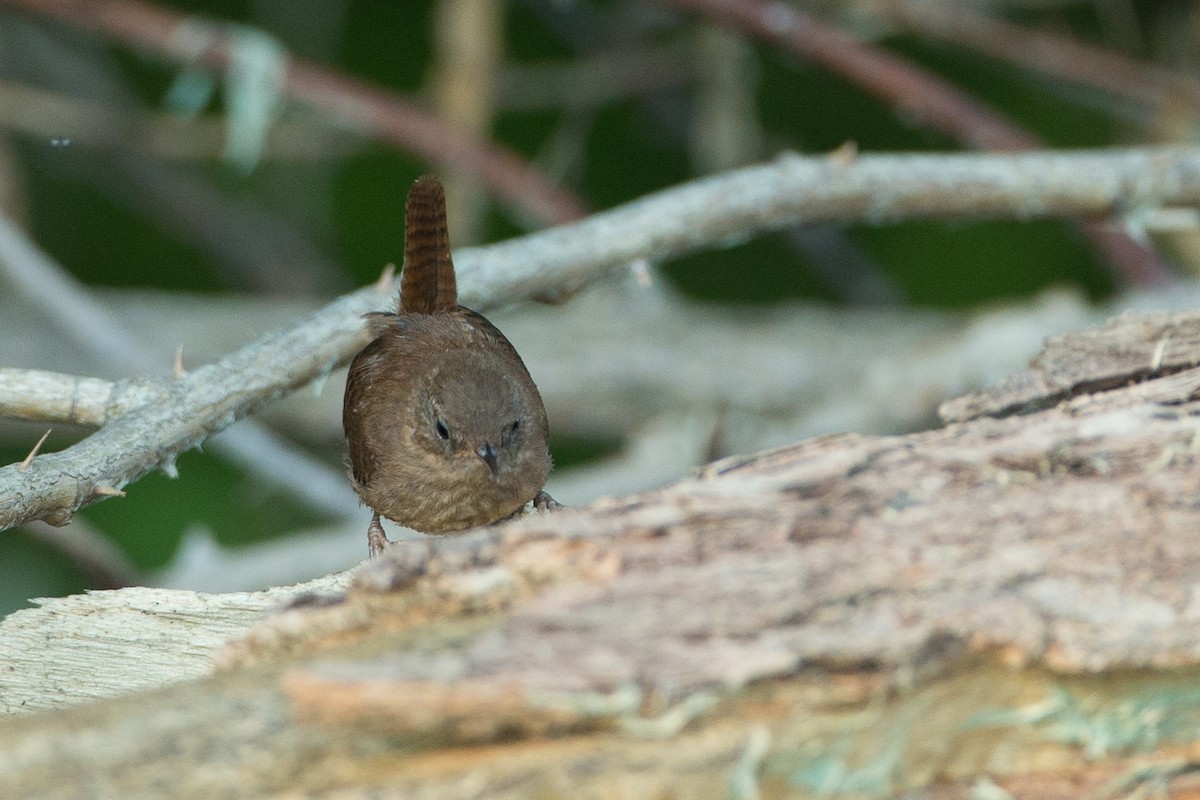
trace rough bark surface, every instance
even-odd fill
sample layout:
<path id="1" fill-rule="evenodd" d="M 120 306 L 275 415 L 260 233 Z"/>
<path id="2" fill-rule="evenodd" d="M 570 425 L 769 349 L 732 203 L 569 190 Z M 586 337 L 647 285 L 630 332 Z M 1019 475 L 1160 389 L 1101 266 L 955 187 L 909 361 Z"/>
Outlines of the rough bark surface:
<path id="1" fill-rule="evenodd" d="M 1106 390 L 1132 382 L 1176 372 L 1200 365 L 1200 317 L 1193 311 L 1149 314 L 1130 312 L 1112 319 L 1105 325 L 1052 338 L 1027 370 L 1013 375 L 991 390 L 967 394 L 944 404 L 940 412 L 945 422 L 962 421 L 983 416 L 1001 416 L 1046 408 L 1073 396 Z"/>
<path id="2" fill-rule="evenodd" d="M 525 519 L 471 535 L 400 544 L 340 585 L 313 589 L 220 648 L 214 675 L 152 692 L 5 720 L 0 726 L 0 782 L 21 797 L 722 797 L 889 796 L 917 790 L 938 797 L 1193 795 L 1200 748 L 1200 512 L 1196 475 L 1200 451 L 1200 368 L 1200 315 L 1126 315 L 1104 327 L 1055 340 L 1027 375 L 972 400 L 974 410 L 945 428 L 903 437 L 829 436 L 763 454 L 720 462 L 667 489 Z M 142 607 L 149 620 L 171 613 Z"/>

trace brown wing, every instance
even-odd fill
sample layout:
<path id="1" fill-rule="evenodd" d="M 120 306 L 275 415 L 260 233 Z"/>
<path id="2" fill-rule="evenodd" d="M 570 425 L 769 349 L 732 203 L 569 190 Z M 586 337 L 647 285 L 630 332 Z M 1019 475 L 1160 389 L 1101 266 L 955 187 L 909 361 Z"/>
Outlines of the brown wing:
<path id="1" fill-rule="evenodd" d="M 401 313 L 429 313 L 453 310 L 457 303 L 456 281 L 449 245 L 444 191 L 437 179 L 431 176 L 423 176 L 414 183 L 407 198 L 405 255 L 398 308 Z"/>
<path id="2" fill-rule="evenodd" d="M 377 338 L 361 350 L 353 360 L 348 370 L 343 406 L 343 427 L 348 445 L 351 476 L 357 485 L 364 486 L 369 483 L 373 469 L 373 458 L 369 447 L 365 428 L 366 416 L 364 405 L 369 387 L 377 380 L 380 365 L 382 361 L 384 344 L 382 340 Z"/>
<path id="3" fill-rule="evenodd" d="M 388 348 L 410 328 L 410 320 L 395 314 L 384 312 L 375 312 L 365 315 L 369 331 L 376 337 L 355 356 L 348 370 L 343 405 L 343 429 L 347 440 L 350 460 L 351 475 L 356 484 L 363 486 L 370 481 L 374 466 L 374 459 L 366 429 L 368 394 L 372 391 L 371 387 L 381 387 L 386 383 L 388 367 Z"/>

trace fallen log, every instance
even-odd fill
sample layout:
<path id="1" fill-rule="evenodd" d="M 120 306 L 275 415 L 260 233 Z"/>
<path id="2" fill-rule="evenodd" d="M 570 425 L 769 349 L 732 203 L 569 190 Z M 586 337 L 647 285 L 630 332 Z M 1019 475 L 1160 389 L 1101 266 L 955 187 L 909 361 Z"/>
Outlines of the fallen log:
<path id="1" fill-rule="evenodd" d="M 76 670 L 58 677 L 60 694 L 89 681 L 86 665 L 117 661 L 109 639 L 90 638 L 120 607 L 126 636 L 142 625 L 158 629 L 158 688 L 147 688 L 136 659 L 106 673 L 107 699 L 0 720 L 0 783 L 13 797 L 715 797 L 890 796 L 919 790 L 946 797 L 1079 797 L 1153 791 L 1177 797 L 1196 793 L 1200 751 L 1200 463 L 1200 313 L 1124 315 L 1103 327 L 1054 339 L 1028 375 L 945 409 L 947 427 L 902 437 L 827 436 L 761 454 L 720 461 L 667 488 L 521 520 L 464 536 L 401 543 L 374 562 L 324 583 L 233 600 L 207 624 L 186 609 L 223 598 L 164 593 L 157 608 L 137 589 L 57 601 L 0 622 L 0 641 L 53 649 L 64 629 L 57 603 L 94 604 L 92 619 L 69 634 Z M 53 671 L 28 660 L 0 677 L 0 698 L 36 688 L 25 706 L 55 694 Z M 224 632 L 210 664 L 184 645 L 208 625 Z"/>

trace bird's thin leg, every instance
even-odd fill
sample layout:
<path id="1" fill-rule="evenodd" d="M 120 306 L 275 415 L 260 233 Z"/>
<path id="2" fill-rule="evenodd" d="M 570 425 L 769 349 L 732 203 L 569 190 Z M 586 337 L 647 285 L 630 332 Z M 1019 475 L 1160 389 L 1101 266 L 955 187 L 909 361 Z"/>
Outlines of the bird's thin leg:
<path id="1" fill-rule="evenodd" d="M 379 555 L 391 542 L 387 538 L 380 521 L 380 516 L 378 512 L 374 512 L 367 531 L 369 551 L 369 555 L 373 558 Z"/>

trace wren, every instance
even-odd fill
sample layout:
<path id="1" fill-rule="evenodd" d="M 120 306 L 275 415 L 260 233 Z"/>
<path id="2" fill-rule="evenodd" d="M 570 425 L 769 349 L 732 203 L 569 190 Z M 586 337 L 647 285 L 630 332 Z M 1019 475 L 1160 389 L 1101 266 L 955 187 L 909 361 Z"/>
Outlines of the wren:
<path id="1" fill-rule="evenodd" d="M 389 543 L 380 522 L 381 516 L 423 533 L 446 534 L 492 523 L 513 515 L 532 500 L 540 509 L 557 505 L 542 489 L 551 469 L 547 418 L 541 396 L 520 356 L 505 336 L 481 314 L 457 304 L 456 278 L 450 252 L 443 187 L 435 178 L 426 175 L 415 182 L 407 197 L 405 254 L 396 313 L 373 313 L 366 316 L 373 339 L 350 364 L 343 406 L 343 426 L 348 445 L 351 483 L 363 503 L 374 511 L 368 530 L 369 553 L 374 557 Z"/>

